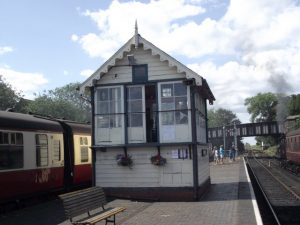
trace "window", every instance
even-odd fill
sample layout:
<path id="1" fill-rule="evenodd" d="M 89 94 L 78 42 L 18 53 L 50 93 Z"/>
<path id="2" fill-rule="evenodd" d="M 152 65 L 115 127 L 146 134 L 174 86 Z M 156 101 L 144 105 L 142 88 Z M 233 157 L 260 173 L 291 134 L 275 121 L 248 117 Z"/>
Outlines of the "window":
<path id="1" fill-rule="evenodd" d="M 268 125 L 263 125 L 263 134 L 268 134 Z"/>
<path id="2" fill-rule="evenodd" d="M 161 142 L 186 142 L 191 140 L 191 126 L 189 118 L 190 114 L 189 110 L 189 87 L 183 84 L 180 80 L 175 82 L 166 82 L 159 84 L 159 116 L 160 134 L 160 138 Z"/>
<path id="3" fill-rule="evenodd" d="M 261 127 L 260 126 L 256 126 L 255 128 L 256 130 L 256 134 L 261 134 Z"/>
<path id="4" fill-rule="evenodd" d="M 24 153 L 23 138 L 23 134 L 21 133 L 7 132 L 0 132 L 0 170 L 22 168 L 23 166 L 24 159 L 23 155 Z"/>
<path id="5" fill-rule="evenodd" d="M 86 137 L 80 137 L 80 148 L 81 162 L 84 163 L 82 162 L 87 162 L 89 161 L 88 150 L 89 146 L 88 148 L 88 138 Z"/>
<path id="6" fill-rule="evenodd" d="M 196 120 L 197 137 L 197 141 L 205 143 L 207 141 L 206 138 L 206 108 L 205 110 L 206 106 L 205 99 L 201 97 L 199 93 L 197 91 L 194 96 L 195 98 L 195 104 L 196 114 L 195 112 Z"/>
<path id="7" fill-rule="evenodd" d="M 197 136 L 197 140 L 204 143 L 206 142 L 206 121 L 204 116 L 200 111 L 196 110 L 196 122 Z"/>
<path id="8" fill-rule="evenodd" d="M 136 65 L 132 66 L 132 79 L 133 83 L 144 83 L 148 81 L 148 69 L 147 65 Z"/>
<path id="9" fill-rule="evenodd" d="M 161 98 L 162 124 L 164 125 L 183 124 L 187 124 L 188 122 L 188 115 L 187 86 L 180 82 L 181 83 L 175 83 L 161 84 Z"/>
<path id="10" fill-rule="evenodd" d="M 128 87 L 127 90 L 127 99 L 128 119 L 128 127 L 142 127 L 143 125 L 143 114 L 144 109 L 143 104 L 143 90 L 141 86 L 137 86 L 139 87 Z"/>
<path id="11" fill-rule="evenodd" d="M 57 162 L 61 161 L 61 153 L 60 140 L 53 140 L 53 162 Z"/>
<path id="12" fill-rule="evenodd" d="M 101 145 L 112 144 L 120 144 L 124 143 L 124 115 L 123 90 L 123 86 L 111 86 L 109 87 L 105 87 L 97 88 L 95 94 L 95 120 L 96 126 L 95 124 L 96 143 Z"/>
<path id="13" fill-rule="evenodd" d="M 98 118 L 98 127 L 102 128 L 121 127 L 121 116 L 117 114 L 122 112 L 121 111 L 121 88 L 119 87 L 117 88 L 102 88 L 98 90 L 97 97 L 98 100 L 97 105 L 97 114 L 103 115 Z"/>
<path id="14" fill-rule="evenodd" d="M 127 137 L 128 143 L 142 143 L 146 142 L 146 132 L 145 111 L 145 89 L 143 85 L 137 85 L 133 86 L 127 86 L 126 92 L 127 96 Z"/>
<path id="15" fill-rule="evenodd" d="M 37 134 L 36 137 L 36 163 L 37 167 L 41 167 L 49 165 L 48 164 L 48 139 L 46 134 Z"/>
<path id="16" fill-rule="evenodd" d="M 246 137 L 247 133 L 247 129 L 248 128 L 244 127 L 242 129 L 242 135 L 245 135 Z"/>

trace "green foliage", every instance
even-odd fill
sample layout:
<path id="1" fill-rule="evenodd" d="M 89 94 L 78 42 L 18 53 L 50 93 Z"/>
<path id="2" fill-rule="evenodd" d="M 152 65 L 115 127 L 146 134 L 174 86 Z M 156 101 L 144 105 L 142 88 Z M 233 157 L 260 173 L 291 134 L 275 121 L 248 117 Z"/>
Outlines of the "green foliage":
<path id="1" fill-rule="evenodd" d="M 271 146 L 276 145 L 278 144 L 276 140 L 277 140 L 277 139 L 271 136 L 257 136 L 256 138 L 255 136 L 256 144 L 256 145 L 261 146 L 262 143 L 264 143 L 264 145 L 268 145 Z"/>
<path id="2" fill-rule="evenodd" d="M 251 145 L 249 143 L 245 143 L 245 150 L 251 150 Z"/>
<path id="3" fill-rule="evenodd" d="M 220 127 L 227 126 L 227 130 L 229 125 L 232 127 L 234 121 L 236 124 L 240 124 L 241 122 L 233 112 L 229 110 L 221 108 L 217 109 L 218 110 L 212 109 L 208 110 L 208 127 Z M 227 136 L 226 138 L 225 149 L 229 149 L 234 142 L 234 138 L 233 137 L 229 137 Z M 219 146 L 224 144 L 223 139 L 223 138 L 219 139 L 214 139 L 212 143 L 213 146 Z M 245 148 L 244 147 L 242 141 L 241 143 L 241 138 L 237 138 L 237 142 L 239 151 L 240 151 Z"/>
<path id="4" fill-rule="evenodd" d="M 232 111 L 221 108 L 217 109 L 218 110 L 212 109 L 208 110 L 208 127 L 219 127 L 232 124 L 233 121 L 236 121 L 236 124 L 240 124 L 240 120 L 237 117 Z"/>
<path id="5" fill-rule="evenodd" d="M 38 114 L 46 115 L 58 118 L 63 118 L 76 121 L 83 122 L 90 121 L 91 115 L 91 108 L 89 102 L 85 101 L 81 98 L 79 93 L 77 90 L 79 83 L 71 83 L 59 88 L 52 90 L 48 91 L 38 95 L 36 99 L 27 106 L 27 111 Z"/>
<path id="6" fill-rule="evenodd" d="M 289 114 L 292 115 L 296 115 L 300 114 L 300 94 L 296 94 L 298 95 L 291 95 L 290 101 L 288 102 L 288 106 Z"/>
<path id="7" fill-rule="evenodd" d="M 272 146 L 270 147 L 266 150 L 264 152 L 265 154 L 271 157 L 275 157 L 276 155 L 278 146 Z"/>
<path id="8" fill-rule="evenodd" d="M 250 115 L 251 113 L 251 122 L 262 122 L 275 121 L 276 119 L 276 106 L 278 102 L 276 95 L 272 93 L 268 92 L 269 93 L 259 93 L 255 96 L 254 97 L 246 98 L 245 102 L 245 106 L 247 106 L 247 110 Z"/>
<path id="9" fill-rule="evenodd" d="M 300 119 L 296 119 L 295 121 L 294 128 L 295 129 L 300 129 Z"/>
<path id="10" fill-rule="evenodd" d="M 268 92 L 269 93 L 260 93 L 253 97 L 247 98 L 245 101 L 245 105 L 247 106 L 247 110 L 250 115 L 251 113 L 251 122 L 267 122 L 276 121 L 277 117 L 277 110 L 280 111 L 280 115 L 281 117 L 285 117 L 287 113 L 284 110 L 286 107 L 284 103 L 286 101 L 284 97 L 280 95 L 276 95 L 272 93 Z M 257 145 L 261 145 L 262 142 L 267 145 L 277 145 L 276 140 L 274 137 L 268 136 L 270 137 L 256 137 Z"/>
<path id="11" fill-rule="evenodd" d="M 20 92 L 15 91 L 11 86 L 11 85 L 5 82 L 5 81 L 0 74 L 0 110 L 5 110 L 9 108 L 15 108 L 15 107 L 18 103 L 22 97 Z"/>

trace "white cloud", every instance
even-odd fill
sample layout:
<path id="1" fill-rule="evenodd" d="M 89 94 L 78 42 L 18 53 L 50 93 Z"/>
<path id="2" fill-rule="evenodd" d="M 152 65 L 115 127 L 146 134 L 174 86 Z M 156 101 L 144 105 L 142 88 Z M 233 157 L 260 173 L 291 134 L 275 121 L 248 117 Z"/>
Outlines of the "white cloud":
<path id="1" fill-rule="evenodd" d="M 4 55 L 5 54 L 13 51 L 13 48 L 9 46 L 0 46 L 0 55 Z"/>
<path id="2" fill-rule="evenodd" d="M 79 37 L 78 35 L 74 34 L 71 36 L 71 40 L 75 42 L 78 41 Z"/>
<path id="3" fill-rule="evenodd" d="M 86 70 L 82 70 L 80 73 L 80 75 L 87 78 L 87 77 L 91 76 L 94 72 L 94 70 L 88 69 L 84 69 Z"/>
<path id="4" fill-rule="evenodd" d="M 24 72 L 16 71 L 12 69 L 7 66 L 2 66 L 4 67 L 0 67 L 0 73 L 3 77 L 7 83 L 11 84 L 12 87 L 17 90 L 22 92 L 26 98 L 30 98 L 31 100 L 34 96 L 34 92 L 41 91 L 41 85 L 48 83 L 48 81 L 43 74 L 39 73 Z"/>
<path id="5" fill-rule="evenodd" d="M 299 93 L 300 89 L 299 85 L 300 81 L 300 67 L 298 63 L 293 67 L 285 64 L 288 62 L 292 63 L 292 62 L 300 59 L 299 52 L 298 54 L 287 56 L 281 54 L 282 62 L 272 61 L 268 61 L 270 56 L 265 56 L 262 52 L 262 55 L 256 55 L 255 60 L 259 61 L 249 65 L 232 61 L 227 62 L 219 66 L 209 61 L 197 64 L 193 64 L 187 65 L 193 70 L 202 75 L 208 82 L 216 99 L 214 106 L 216 108 L 222 107 L 223 108 L 229 109 L 236 113 L 243 122 L 249 122 L 249 118 L 244 103 L 246 98 L 254 96 L 258 93 L 271 92 L 276 93 L 280 92 L 286 94 Z"/>
<path id="6" fill-rule="evenodd" d="M 73 41 L 78 42 L 87 53 L 92 57 L 99 57 L 106 59 L 110 56 L 133 35 L 135 18 L 138 20 L 139 28 L 140 33 L 159 47 L 170 53 L 180 54 L 190 58 L 195 58 L 211 54 L 234 55 L 245 54 L 245 52 L 252 51 L 256 48 L 260 49 L 293 46 L 299 47 L 300 43 L 300 27 L 298 24 L 300 17 L 299 7 L 294 4 L 292 0 L 254 0 L 250 1 L 234 0 L 231 1 L 227 11 L 220 20 L 213 20 L 208 17 L 199 22 L 193 21 L 194 17 L 205 13 L 205 9 L 201 5 L 204 1 L 163 0 L 159 1 L 150 1 L 149 3 L 133 2 L 120 2 L 116 0 L 111 3 L 108 9 L 104 10 L 92 11 L 87 10 L 83 14 L 96 23 L 99 30 L 99 34 L 91 33 L 80 36 L 73 34 L 71 38 Z"/>
<path id="7" fill-rule="evenodd" d="M 142 3 L 137 1 L 129 2 L 121 2 L 114 0 L 108 8 L 95 11 L 87 11 L 82 13 L 96 23 L 99 33 L 91 33 L 80 36 L 76 35 L 71 39 L 80 44 L 90 57 L 99 57 L 106 60 L 134 34 L 134 20 L 138 20 L 140 34 L 163 50 L 171 54 L 181 55 L 187 59 L 185 63 L 191 58 L 195 64 L 188 65 L 206 78 L 217 100 L 214 106 L 228 108 L 239 114 L 246 116 L 246 109 L 244 105 L 245 98 L 255 95 L 259 92 L 273 92 L 300 93 L 300 33 L 300 8 L 296 0 L 231 0 L 224 15 L 219 16 L 218 20 L 209 18 L 203 6 L 210 2 L 215 5 L 215 0 L 208 1 L 194 0 L 185 1 L 181 0 L 169 0 L 151 1 L 147 3 Z M 202 20 L 196 19 L 202 16 Z"/>
<path id="8" fill-rule="evenodd" d="M 162 37 L 161 44 L 170 43 L 164 38 L 178 26 L 177 20 L 199 15 L 205 11 L 201 6 L 188 3 L 182 0 L 171 0 L 151 1 L 148 3 L 143 3 L 135 1 L 131 2 L 121 2 L 114 0 L 107 10 L 90 11 L 88 10 L 83 14 L 96 23 L 99 30 L 99 34 L 90 33 L 81 36 L 76 40 L 88 54 L 92 57 L 101 57 L 103 60 L 110 56 L 134 34 L 134 23 L 137 18 L 140 29 L 139 28 L 140 33 L 148 37 L 149 40 L 158 40 Z M 72 41 L 76 39 L 74 35 Z"/>
<path id="9" fill-rule="evenodd" d="M 64 69 L 63 73 L 65 76 L 69 75 L 69 71 L 65 70 Z"/>

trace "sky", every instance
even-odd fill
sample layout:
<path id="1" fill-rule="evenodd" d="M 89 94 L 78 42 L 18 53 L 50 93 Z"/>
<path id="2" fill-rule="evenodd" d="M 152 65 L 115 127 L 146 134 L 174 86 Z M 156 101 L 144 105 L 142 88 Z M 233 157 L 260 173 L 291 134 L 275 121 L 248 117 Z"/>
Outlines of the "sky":
<path id="1" fill-rule="evenodd" d="M 137 0 L 133 1 L 117 0 L 112 1 L 80 0 L 17 0 L 0 0 L 0 75 L 17 90 L 21 90 L 25 97 L 33 100 L 34 94 L 60 87 L 72 82 L 82 82 L 89 76 L 134 35 L 134 25 L 136 19 L 140 35 L 205 78 L 216 99 L 212 108 L 217 109 L 221 107 L 233 111 L 242 122 L 249 122 L 250 117 L 244 104 L 246 98 L 265 92 L 282 93 L 288 94 L 300 94 L 300 0 L 159 0 L 155 1 Z"/>

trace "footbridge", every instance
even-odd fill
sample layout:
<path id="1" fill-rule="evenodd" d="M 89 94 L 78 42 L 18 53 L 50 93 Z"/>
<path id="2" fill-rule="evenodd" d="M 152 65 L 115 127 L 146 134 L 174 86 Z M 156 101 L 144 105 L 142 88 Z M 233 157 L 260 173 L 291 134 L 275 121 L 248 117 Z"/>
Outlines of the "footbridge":
<path id="1" fill-rule="evenodd" d="M 263 136 L 279 136 L 283 134 L 284 133 L 283 124 L 277 123 L 279 122 L 273 121 L 275 122 L 268 122 L 252 123 L 248 123 L 232 125 L 228 125 L 220 127 L 218 127 L 208 128 L 208 138 L 211 142 L 212 140 L 213 139 L 218 139 L 226 137 L 238 137 L 242 137 Z"/>

